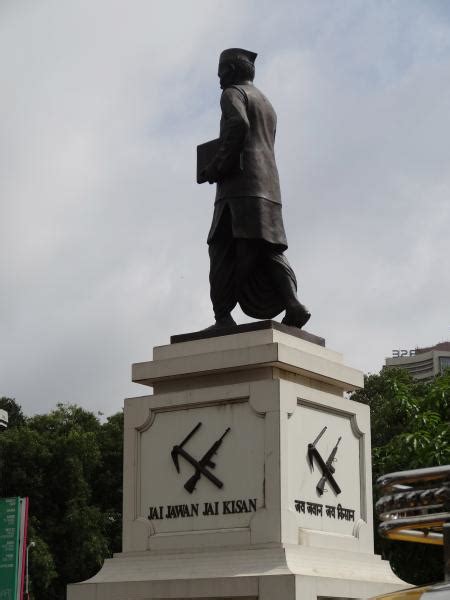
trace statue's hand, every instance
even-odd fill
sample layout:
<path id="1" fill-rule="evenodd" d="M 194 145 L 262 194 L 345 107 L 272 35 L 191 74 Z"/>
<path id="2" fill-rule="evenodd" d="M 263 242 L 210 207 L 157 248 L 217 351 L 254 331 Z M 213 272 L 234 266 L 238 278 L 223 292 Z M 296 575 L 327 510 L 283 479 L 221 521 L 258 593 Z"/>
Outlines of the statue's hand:
<path id="1" fill-rule="evenodd" d="M 218 179 L 218 175 L 217 170 L 214 164 L 215 163 L 210 163 L 202 172 L 202 176 L 203 176 L 205 181 L 207 181 L 211 184 L 216 183 Z"/>
<path id="2" fill-rule="evenodd" d="M 200 172 L 200 182 L 202 183 L 209 182 L 211 185 L 212 181 L 209 180 L 207 172 L 207 169 L 205 169 Z"/>

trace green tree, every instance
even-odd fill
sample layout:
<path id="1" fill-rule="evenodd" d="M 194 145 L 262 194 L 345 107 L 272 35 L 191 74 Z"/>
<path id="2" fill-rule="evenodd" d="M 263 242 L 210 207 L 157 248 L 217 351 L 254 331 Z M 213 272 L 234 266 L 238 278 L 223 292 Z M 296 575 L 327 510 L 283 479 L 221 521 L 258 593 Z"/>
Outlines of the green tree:
<path id="1" fill-rule="evenodd" d="M 93 500 L 106 518 L 106 533 L 109 544 L 109 551 L 113 553 L 121 551 L 122 545 L 122 499 L 123 477 L 123 429 L 124 421 L 122 411 L 108 418 L 101 428 L 98 440 L 101 459 L 101 464 L 96 476 L 96 484 L 93 488 Z"/>
<path id="2" fill-rule="evenodd" d="M 35 528 L 36 519 L 31 516 L 28 531 L 28 540 L 34 542 L 35 546 L 30 551 L 30 563 L 29 567 L 30 583 L 30 588 L 34 598 L 39 598 L 52 597 L 52 586 L 57 578 L 57 574 L 52 552 L 48 545 L 38 533 L 36 526 Z"/>
<path id="3" fill-rule="evenodd" d="M 0 450 L 4 475 L 0 483 L 0 496 L 28 496 L 30 500 L 30 537 L 37 544 L 31 552 L 30 569 L 32 595 L 37 600 L 57 600 L 65 598 L 67 584 L 89 578 L 99 569 L 105 558 L 120 548 L 120 519 L 122 499 L 121 493 L 123 428 L 122 414 L 115 415 L 102 424 L 94 414 L 79 407 L 60 404 L 52 412 L 23 419 L 17 426 L 10 428 L 0 436 Z"/>
<path id="4" fill-rule="evenodd" d="M 373 476 L 375 480 L 384 473 L 450 464 L 450 371 L 426 383 L 415 381 L 405 369 L 383 369 L 380 374 L 366 376 L 364 389 L 354 392 L 351 399 L 367 404 L 371 411 Z M 384 540 L 376 535 L 376 549 L 389 559 L 393 570 L 403 579 L 416 585 L 443 578 L 443 553 L 441 548 L 425 545 Z M 374 487 L 374 499 L 377 500 L 377 491 Z M 375 527 L 379 523 L 375 517 Z"/>

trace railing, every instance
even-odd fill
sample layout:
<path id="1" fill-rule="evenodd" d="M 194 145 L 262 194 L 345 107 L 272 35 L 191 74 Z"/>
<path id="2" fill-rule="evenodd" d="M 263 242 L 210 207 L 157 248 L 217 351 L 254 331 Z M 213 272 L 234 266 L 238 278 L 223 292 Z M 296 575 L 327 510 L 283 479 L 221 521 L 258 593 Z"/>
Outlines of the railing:
<path id="1" fill-rule="evenodd" d="M 379 534 L 389 539 L 425 543 L 444 546 L 445 579 L 450 581 L 450 465 L 445 466 L 392 473 L 378 478 L 377 485 L 382 496 L 376 504 L 376 509 L 380 519 Z"/>

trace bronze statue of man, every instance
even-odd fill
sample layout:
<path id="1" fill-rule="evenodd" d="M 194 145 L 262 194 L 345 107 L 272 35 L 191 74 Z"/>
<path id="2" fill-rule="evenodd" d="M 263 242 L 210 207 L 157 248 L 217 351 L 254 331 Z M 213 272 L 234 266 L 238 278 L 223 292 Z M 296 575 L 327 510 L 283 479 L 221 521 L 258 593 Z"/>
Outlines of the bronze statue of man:
<path id="1" fill-rule="evenodd" d="M 254 318 L 270 319 L 286 310 L 282 323 L 300 328 L 309 320 L 311 314 L 298 299 L 296 277 L 284 254 L 287 242 L 283 223 L 279 179 L 274 153 L 276 114 L 268 99 L 253 85 L 256 53 L 237 48 L 223 50 L 220 56 L 218 74 L 222 90 L 220 132 L 215 154 L 202 173 L 202 180 L 217 184 L 213 221 L 208 237 L 210 264 L 210 291 L 216 322 L 213 329 L 235 325 L 231 313 L 238 302 L 244 313 Z"/>

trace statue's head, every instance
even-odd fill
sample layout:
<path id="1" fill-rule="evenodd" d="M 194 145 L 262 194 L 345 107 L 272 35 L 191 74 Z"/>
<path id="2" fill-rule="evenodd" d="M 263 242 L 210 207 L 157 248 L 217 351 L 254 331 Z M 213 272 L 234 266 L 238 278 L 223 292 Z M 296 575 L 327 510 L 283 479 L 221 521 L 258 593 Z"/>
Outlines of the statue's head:
<path id="1" fill-rule="evenodd" d="M 252 82 L 255 75 L 255 68 L 254 64 L 257 54 L 250 51 L 238 48 L 231 48 L 223 51 L 220 56 L 219 60 L 218 75 L 220 82 L 220 87 L 224 89 L 229 86 L 237 83 Z"/>

